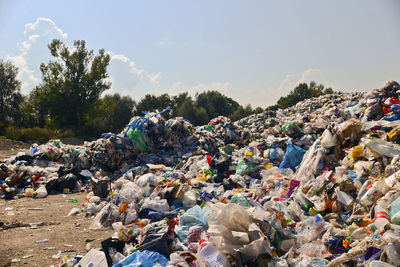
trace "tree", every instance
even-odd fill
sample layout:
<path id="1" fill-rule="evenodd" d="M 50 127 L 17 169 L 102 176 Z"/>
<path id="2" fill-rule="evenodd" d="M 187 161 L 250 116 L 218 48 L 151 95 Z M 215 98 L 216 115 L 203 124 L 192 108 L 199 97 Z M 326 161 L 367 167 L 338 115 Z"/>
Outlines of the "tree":
<path id="1" fill-rule="evenodd" d="M 18 72 L 18 68 L 8 61 L 0 60 L 0 129 L 2 124 L 3 128 L 10 123 L 15 121 L 18 117 L 19 107 L 23 99 L 23 98 L 20 92 L 21 82 L 17 78 Z"/>
<path id="2" fill-rule="evenodd" d="M 134 100 L 129 96 L 123 96 L 121 97 L 118 93 L 113 95 L 106 95 L 102 100 L 103 107 L 107 107 L 108 120 L 106 120 L 107 125 L 109 125 L 109 131 L 118 132 L 122 130 L 133 116 L 133 111 L 136 104 Z"/>
<path id="3" fill-rule="evenodd" d="M 89 111 L 86 115 L 85 118 L 87 122 L 80 131 L 81 135 L 91 137 L 98 136 L 102 133 L 108 132 L 112 132 L 116 133 L 120 132 L 129 121 L 133 115 L 133 110 L 135 106 L 135 101 L 131 97 L 127 96 L 122 97 L 118 93 L 113 95 L 106 95 L 101 99 L 92 105 Z"/>
<path id="4" fill-rule="evenodd" d="M 197 107 L 191 98 L 192 97 L 187 97 L 183 102 L 178 108 L 177 113 L 178 116 L 183 117 L 189 120 L 195 126 L 207 124 L 209 122 L 209 118 L 206 111 L 203 107 Z"/>
<path id="5" fill-rule="evenodd" d="M 224 95 L 217 91 L 206 91 L 196 95 L 196 105 L 199 107 L 203 107 L 206 111 L 209 118 L 211 119 L 221 115 L 224 116 L 228 116 L 236 111 L 240 106 L 237 102 L 230 98 Z"/>
<path id="6" fill-rule="evenodd" d="M 156 110 L 161 111 L 168 107 L 168 106 L 172 107 L 173 105 L 173 101 L 169 95 L 167 94 L 163 94 L 159 96 L 157 96 L 148 94 L 138 102 L 134 114 L 137 116 L 144 116 L 143 112 L 155 112 Z M 162 114 L 167 118 L 169 118 L 168 114 Z"/>
<path id="7" fill-rule="evenodd" d="M 320 84 L 321 85 L 317 85 L 315 81 L 311 81 L 309 86 L 305 83 L 301 83 L 294 88 L 288 95 L 279 99 L 276 106 L 271 107 L 271 109 L 280 108 L 284 109 L 285 108 L 292 106 L 299 102 L 312 97 L 317 97 L 321 95 L 334 93 L 333 92 L 332 88 L 327 88 L 325 89 L 324 85 Z"/>
<path id="8" fill-rule="evenodd" d="M 110 61 L 110 55 L 106 54 L 104 49 L 100 49 L 95 57 L 93 50 L 86 49 L 86 44 L 84 40 L 74 42 L 74 49 L 71 49 L 59 40 L 54 39 L 48 46 L 52 56 L 57 60 L 50 61 L 46 64 L 43 63 L 39 66 L 42 73 L 42 84 L 36 88 L 32 95 L 35 102 L 44 114 L 48 114 L 51 121 L 52 126 L 59 128 L 72 128 L 77 130 L 86 123 L 85 116 L 93 104 L 97 102 L 104 91 L 110 88 L 110 83 L 105 80 L 108 78 L 107 67 Z M 41 122 L 45 119 L 41 117 Z"/>
<path id="9" fill-rule="evenodd" d="M 186 99 L 190 98 L 190 99 L 192 98 L 188 96 L 188 92 L 184 92 L 172 97 L 172 117 L 177 117 L 178 115 L 178 110 L 180 106 L 184 103 Z"/>

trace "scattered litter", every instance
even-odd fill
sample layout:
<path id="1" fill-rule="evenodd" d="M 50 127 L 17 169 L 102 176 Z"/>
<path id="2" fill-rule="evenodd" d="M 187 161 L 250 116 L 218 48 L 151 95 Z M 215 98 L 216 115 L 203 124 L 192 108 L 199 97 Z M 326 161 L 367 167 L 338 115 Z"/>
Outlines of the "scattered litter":
<path id="1" fill-rule="evenodd" d="M 163 112 L 150 112 L 141 117 L 134 117 L 120 134 L 107 133 L 100 139 L 77 146 L 65 146 L 58 139 L 37 147 L 34 154 L 20 154 L 6 161 L 3 168 L 11 179 L 6 182 L 7 190 L 1 193 L 6 198 L 38 196 L 37 190 L 45 188 L 49 194 L 79 192 L 85 188 L 88 192 L 81 212 L 93 217 L 89 230 L 113 229 L 114 234 L 101 242 L 102 251 L 91 249 L 91 239 L 86 239 L 87 253 L 78 264 L 79 256 L 64 256 L 53 265 L 58 266 L 88 265 L 121 267 L 136 264 L 142 266 L 274 266 L 398 266 L 400 262 L 400 85 L 390 80 L 383 88 L 363 93 L 346 93 L 326 95 L 307 99 L 287 109 L 269 110 L 233 122 L 225 117 L 213 118 L 208 125 L 196 127 L 183 118 L 164 119 Z M 68 215 L 77 214 L 81 211 L 74 207 Z M 76 204 L 78 199 L 70 197 L 68 201 Z M 48 239 L 35 241 L 40 244 Z"/>

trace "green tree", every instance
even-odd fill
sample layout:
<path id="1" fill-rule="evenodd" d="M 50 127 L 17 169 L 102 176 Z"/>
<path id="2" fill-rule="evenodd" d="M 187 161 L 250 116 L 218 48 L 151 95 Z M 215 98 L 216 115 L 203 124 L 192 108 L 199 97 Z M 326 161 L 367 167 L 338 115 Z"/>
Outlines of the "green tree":
<path id="1" fill-rule="evenodd" d="M 196 105 L 199 107 L 203 107 L 206 111 L 209 118 L 211 119 L 221 115 L 222 116 L 228 116 L 236 111 L 240 106 L 237 102 L 230 98 L 224 95 L 217 91 L 206 91 L 196 95 Z"/>
<path id="2" fill-rule="evenodd" d="M 44 118 L 40 118 L 41 124 L 48 113 L 53 127 L 62 128 L 71 128 L 77 130 L 86 123 L 85 116 L 90 109 L 92 105 L 98 101 L 101 94 L 106 90 L 110 88 L 110 83 L 105 80 L 108 78 L 107 67 L 110 61 L 110 57 L 102 48 L 95 56 L 93 50 L 87 50 L 85 41 L 75 41 L 73 50 L 59 40 L 55 39 L 48 46 L 52 56 L 55 58 L 55 61 L 50 61 L 46 64 L 43 63 L 39 66 L 42 73 L 42 84 L 35 91 L 32 95 L 34 99 L 33 100 L 44 113 Z"/>
<path id="3" fill-rule="evenodd" d="M 20 128 L 31 128 L 37 126 L 37 118 L 33 104 L 30 101 L 28 96 L 23 96 L 23 99 L 20 105 L 18 118 L 15 122 L 15 125 Z"/>
<path id="4" fill-rule="evenodd" d="M 321 95 L 334 93 L 333 92 L 332 88 L 327 88 L 325 89 L 324 85 L 321 84 L 317 85 L 315 81 L 311 81 L 309 85 L 305 83 L 301 83 L 294 88 L 288 95 L 280 98 L 277 103 L 277 106 L 272 106 L 271 109 L 280 108 L 284 109 L 285 108 L 292 106 L 299 102 L 312 97 L 317 97 Z"/>
<path id="5" fill-rule="evenodd" d="M 172 117 L 177 117 L 178 115 L 178 110 L 184 102 L 186 100 L 189 98 L 191 99 L 192 98 L 188 96 L 188 92 L 183 92 L 171 98 L 172 102 Z"/>
<path id="6" fill-rule="evenodd" d="M 99 136 L 101 133 L 110 132 L 118 133 L 123 129 L 133 115 L 133 110 L 135 106 L 135 101 L 131 97 L 127 96 L 122 96 L 118 94 L 111 95 L 106 95 L 101 99 L 92 105 L 89 111 L 85 116 L 87 123 L 83 126 L 82 133 L 84 136 L 93 137 Z"/>
<path id="7" fill-rule="evenodd" d="M 157 97 L 158 96 L 148 94 L 138 102 L 134 113 L 137 116 L 144 116 L 143 112 L 152 112 L 157 111 L 155 110 L 161 111 L 168 107 L 168 106 L 172 107 L 173 103 L 173 101 L 169 95 L 167 94 L 163 94 Z M 163 114 L 164 116 L 168 118 L 168 114 Z"/>
<path id="8" fill-rule="evenodd" d="M 133 116 L 133 111 L 135 107 L 136 103 L 130 96 L 122 96 L 118 94 L 112 95 L 106 95 L 102 100 L 103 106 L 108 108 L 107 115 L 108 113 L 108 120 L 105 121 L 110 127 L 110 131 L 114 132 L 118 132 L 122 130 Z"/>
<path id="9" fill-rule="evenodd" d="M 187 97 L 178 108 L 177 111 L 177 116 L 186 118 L 187 119 L 194 125 L 198 126 L 199 125 L 203 125 L 208 123 L 209 122 L 209 118 L 206 111 L 203 107 L 197 107 L 191 97 Z"/>
<path id="10" fill-rule="evenodd" d="M 23 98 L 20 92 L 21 82 L 17 78 L 18 72 L 18 68 L 8 61 L 0 60 L 0 131 L 3 132 L 5 126 L 12 122 L 14 122 L 18 119 L 19 111 L 19 107 L 23 99 Z"/>

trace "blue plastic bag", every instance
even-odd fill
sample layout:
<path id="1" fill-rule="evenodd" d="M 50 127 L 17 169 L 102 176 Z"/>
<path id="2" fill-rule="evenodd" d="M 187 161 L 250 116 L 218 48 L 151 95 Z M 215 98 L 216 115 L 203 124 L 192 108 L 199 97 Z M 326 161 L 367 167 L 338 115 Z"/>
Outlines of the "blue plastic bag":
<path id="1" fill-rule="evenodd" d="M 156 264 L 158 264 L 162 266 L 167 266 L 169 261 L 165 256 L 157 252 L 144 250 L 145 251 L 137 251 L 127 257 L 116 264 L 113 265 L 113 267 L 151 267 L 155 265 Z"/>
<path id="2" fill-rule="evenodd" d="M 383 118 L 387 121 L 392 121 L 399 120 L 400 118 L 400 113 L 395 113 L 387 115 Z"/>
<path id="3" fill-rule="evenodd" d="M 203 225 L 208 228 L 208 216 L 210 212 L 210 210 L 201 208 L 197 205 L 187 210 L 184 214 L 179 217 L 179 225 L 175 226 L 175 232 L 179 239 L 179 240 L 185 244 L 187 243 L 187 235 L 190 227 L 192 226 L 199 225 Z"/>
<path id="4" fill-rule="evenodd" d="M 289 168 L 293 170 L 295 173 L 297 167 L 299 166 L 302 160 L 304 155 L 306 152 L 305 150 L 295 145 L 290 141 L 289 142 L 287 146 L 286 152 L 282 161 L 279 167 L 279 169 L 284 169 Z"/>

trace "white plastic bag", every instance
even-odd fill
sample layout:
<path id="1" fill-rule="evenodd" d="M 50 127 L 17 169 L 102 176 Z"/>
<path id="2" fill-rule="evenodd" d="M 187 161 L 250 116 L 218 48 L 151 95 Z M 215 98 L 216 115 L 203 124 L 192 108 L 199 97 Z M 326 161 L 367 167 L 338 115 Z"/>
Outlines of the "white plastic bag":
<path id="1" fill-rule="evenodd" d="M 40 186 L 35 192 L 35 197 L 39 198 L 43 198 L 47 197 L 48 193 L 45 187 L 46 186 Z"/>

